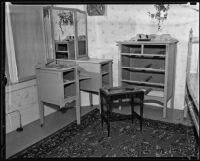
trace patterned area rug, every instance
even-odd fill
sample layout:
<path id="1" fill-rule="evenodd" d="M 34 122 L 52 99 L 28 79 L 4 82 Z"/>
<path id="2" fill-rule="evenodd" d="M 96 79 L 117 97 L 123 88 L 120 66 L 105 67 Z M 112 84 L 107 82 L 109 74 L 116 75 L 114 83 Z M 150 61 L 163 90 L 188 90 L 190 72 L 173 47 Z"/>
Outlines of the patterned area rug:
<path id="1" fill-rule="evenodd" d="M 67 126 L 48 137 L 35 144 L 23 151 L 18 153 L 8 159 L 19 158 L 52 158 L 75 157 L 190 157 L 196 157 L 198 152 L 195 152 L 195 143 L 196 143 L 193 131 L 191 127 L 183 126 L 185 125 L 167 123 L 159 121 L 155 121 L 148 119 L 144 119 L 143 124 L 143 130 L 144 131 L 140 132 L 139 120 L 135 119 L 133 125 L 130 120 L 124 120 L 128 116 L 120 114 L 114 113 L 113 112 L 112 117 L 115 121 L 111 122 L 111 126 L 110 137 L 107 137 L 107 129 L 105 123 L 102 129 L 101 123 L 100 116 L 98 109 L 95 109 L 82 117 L 81 125 L 77 125 L 75 121 Z"/>

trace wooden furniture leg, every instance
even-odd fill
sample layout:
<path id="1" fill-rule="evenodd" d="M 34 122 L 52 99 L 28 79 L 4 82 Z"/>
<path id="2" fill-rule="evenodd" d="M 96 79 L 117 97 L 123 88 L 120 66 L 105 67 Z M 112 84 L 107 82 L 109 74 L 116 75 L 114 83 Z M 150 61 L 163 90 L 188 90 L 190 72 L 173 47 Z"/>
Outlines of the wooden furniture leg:
<path id="1" fill-rule="evenodd" d="M 89 93 L 89 99 L 90 105 L 92 108 L 93 104 L 92 93 Z"/>
<path id="2" fill-rule="evenodd" d="M 134 116 L 134 98 L 132 98 L 131 101 L 131 116 L 132 122 L 133 124 Z"/>
<path id="3" fill-rule="evenodd" d="M 77 76 L 76 83 L 76 96 L 77 94 L 76 99 L 76 112 L 77 124 L 80 125 L 81 117 L 81 108 L 80 110 L 81 104 L 81 94 L 79 89 L 81 88 L 79 88 L 80 84 L 79 79 L 80 75 L 79 71 L 76 69 Z"/>
<path id="4" fill-rule="evenodd" d="M 107 111 L 108 109 L 107 114 L 107 126 L 108 134 L 108 138 L 110 135 L 110 121 L 111 113 L 110 109 L 113 108 L 111 106 L 111 102 L 110 101 L 112 100 L 109 100 L 108 106 L 106 107 L 108 107 Z"/>
<path id="5" fill-rule="evenodd" d="M 163 118 L 166 118 L 167 112 L 167 98 L 164 98 L 164 104 L 163 109 L 164 107 L 163 112 Z"/>
<path id="6" fill-rule="evenodd" d="M 100 109 L 101 113 L 100 114 L 101 116 L 101 124 L 103 129 L 103 97 L 100 91 L 99 94 L 100 107 L 101 111 Z"/>
<path id="7" fill-rule="evenodd" d="M 99 95 L 99 104 L 100 108 L 99 106 L 100 115 L 102 112 L 102 108 L 103 104 L 100 102 L 102 102 L 101 98 L 102 98 L 100 95 L 100 91 L 98 95 Z"/>
<path id="8" fill-rule="evenodd" d="M 140 102 L 140 131 L 142 131 L 142 127 L 143 119 L 143 99 L 141 97 Z"/>
<path id="9" fill-rule="evenodd" d="M 81 109 L 80 106 L 81 108 L 80 102 L 81 104 L 80 99 L 80 93 L 78 92 L 79 93 L 76 100 L 76 112 L 77 124 L 80 125 L 81 119 Z"/>
<path id="10" fill-rule="evenodd" d="M 40 119 L 40 126 L 43 127 L 44 123 L 44 103 L 41 101 L 39 101 L 39 105 Z"/>

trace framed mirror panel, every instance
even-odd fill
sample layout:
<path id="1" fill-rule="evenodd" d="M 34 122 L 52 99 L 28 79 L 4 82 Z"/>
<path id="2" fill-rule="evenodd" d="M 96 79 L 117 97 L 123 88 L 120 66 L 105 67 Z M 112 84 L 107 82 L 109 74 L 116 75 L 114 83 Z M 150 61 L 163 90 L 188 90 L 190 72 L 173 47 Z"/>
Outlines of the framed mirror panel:
<path id="1" fill-rule="evenodd" d="M 78 42 L 77 40 L 78 44 L 78 55 L 76 56 L 81 57 L 85 57 L 86 54 L 87 56 L 87 18 L 85 13 L 83 12 L 75 12 L 77 13 L 76 17 L 77 15 L 77 38 Z"/>
<path id="2" fill-rule="evenodd" d="M 47 63 L 49 60 L 56 59 L 64 59 L 75 60 L 79 59 L 88 58 L 87 31 L 87 16 L 85 12 L 77 9 L 66 8 L 56 7 L 45 7 L 43 13 L 44 26 L 47 57 Z"/>

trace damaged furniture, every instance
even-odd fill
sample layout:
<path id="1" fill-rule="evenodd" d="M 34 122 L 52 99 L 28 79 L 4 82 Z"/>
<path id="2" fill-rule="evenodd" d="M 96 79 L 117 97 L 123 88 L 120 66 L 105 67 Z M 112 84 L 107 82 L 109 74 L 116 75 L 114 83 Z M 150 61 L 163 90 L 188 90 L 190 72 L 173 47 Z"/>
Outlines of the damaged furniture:
<path id="1" fill-rule="evenodd" d="M 159 105 L 163 108 L 163 117 L 166 118 L 167 116 L 167 105 L 170 99 L 171 101 L 171 107 L 169 108 L 174 108 L 174 97 L 175 75 L 176 59 L 177 49 L 177 45 L 178 41 L 171 37 L 163 35 L 158 38 L 146 41 L 144 40 L 139 41 L 137 40 L 133 40 L 118 42 L 120 57 L 120 62 L 119 81 L 121 86 L 125 87 L 134 88 L 136 87 L 145 89 L 150 88 L 152 89 L 146 96 L 145 94 L 144 103 L 155 103 Z"/>
<path id="2" fill-rule="evenodd" d="M 46 65 L 42 64 L 37 65 L 36 69 L 38 97 L 39 110 L 40 118 L 40 123 L 42 127 L 44 124 L 44 104 L 48 103 L 49 104 L 57 105 L 59 109 L 61 109 L 65 107 L 67 103 L 71 103 L 73 100 L 75 103 L 76 110 L 77 124 L 80 124 L 80 103 L 79 82 L 79 76 L 77 67 L 75 63 L 73 62 L 67 62 L 63 63 L 62 61 L 56 60 Z"/>

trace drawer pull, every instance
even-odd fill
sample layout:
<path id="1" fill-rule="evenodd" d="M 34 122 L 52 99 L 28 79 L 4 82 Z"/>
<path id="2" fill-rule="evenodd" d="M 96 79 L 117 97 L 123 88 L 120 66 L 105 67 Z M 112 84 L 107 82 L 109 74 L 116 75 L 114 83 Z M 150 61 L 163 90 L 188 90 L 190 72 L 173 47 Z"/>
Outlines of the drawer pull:
<path id="1" fill-rule="evenodd" d="M 152 80 L 152 76 L 150 76 L 146 78 L 145 82 L 148 82 L 151 78 Z"/>
<path id="2" fill-rule="evenodd" d="M 135 58 L 141 58 L 143 56 L 139 55 L 135 55 Z"/>
<path id="3" fill-rule="evenodd" d="M 153 65 L 151 64 L 149 64 L 145 66 L 145 68 L 149 68 Z"/>
<path id="4" fill-rule="evenodd" d="M 143 83 L 142 83 L 138 83 L 142 86 L 146 85 Z"/>
<path id="5" fill-rule="evenodd" d="M 152 89 L 153 88 L 148 88 L 145 92 L 144 94 L 147 95 Z"/>

